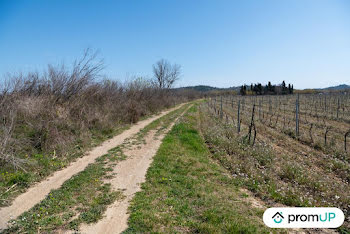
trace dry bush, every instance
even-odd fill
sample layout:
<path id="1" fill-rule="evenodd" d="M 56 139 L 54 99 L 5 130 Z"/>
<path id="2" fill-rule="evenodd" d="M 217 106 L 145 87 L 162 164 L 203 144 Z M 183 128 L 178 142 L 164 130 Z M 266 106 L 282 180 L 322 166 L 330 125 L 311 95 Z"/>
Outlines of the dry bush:
<path id="1" fill-rule="evenodd" d="M 137 122 L 142 117 L 159 111 L 176 103 L 186 101 L 190 95 L 170 90 L 159 88 L 152 80 L 140 78 L 123 83 L 106 79 L 100 79 L 100 73 L 103 68 L 103 61 L 96 61 L 96 54 L 90 50 L 86 50 L 82 58 L 74 63 L 71 67 L 49 65 L 47 71 L 40 73 L 16 74 L 8 77 L 7 81 L 2 84 L 0 91 L 0 165 L 5 166 L 10 166 L 16 169 L 25 169 L 26 158 L 38 153 L 49 154 L 53 153 L 62 158 L 78 145 L 82 147 L 90 143 L 93 136 L 107 134 L 120 124 Z"/>

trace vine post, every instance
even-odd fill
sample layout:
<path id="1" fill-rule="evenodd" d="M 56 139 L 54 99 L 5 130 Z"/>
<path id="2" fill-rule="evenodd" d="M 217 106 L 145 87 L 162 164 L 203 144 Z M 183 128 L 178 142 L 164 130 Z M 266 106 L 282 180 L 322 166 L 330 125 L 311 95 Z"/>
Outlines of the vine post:
<path id="1" fill-rule="evenodd" d="M 299 135 L 299 93 L 297 96 L 296 102 L 296 106 L 295 108 L 296 112 L 295 117 L 296 115 L 296 127 L 295 134 L 297 138 Z"/>
<path id="2" fill-rule="evenodd" d="M 237 131 L 239 134 L 240 130 L 240 100 L 238 100 L 238 105 L 237 120 Z"/>

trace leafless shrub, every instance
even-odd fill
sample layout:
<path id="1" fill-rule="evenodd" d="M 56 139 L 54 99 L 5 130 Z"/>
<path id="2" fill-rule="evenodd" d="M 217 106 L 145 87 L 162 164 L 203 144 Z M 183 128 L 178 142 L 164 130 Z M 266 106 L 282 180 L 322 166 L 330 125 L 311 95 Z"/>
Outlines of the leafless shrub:
<path id="1" fill-rule="evenodd" d="M 14 129 L 15 127 L 17 114 L 14 105 L 9 103 L 5 103 L 4 98 L 3 99 L 0 106 L 1 111 L 0 112 L 1 115 L 0 134 L 2 140 L 0 142 L 0 160 L 1 164 L 5 162 L 6 163 L 10 163 L 14 168 L 19 169 L 17 168 L 23 169 L 22 165 L 26 160 L 20 159 L 15 156 L 16 144 L 19 143 L 13 136 Z"/>
<path id="2" fill-rule="evenodd" d="M 332 128 L 333 127 L 328 126 L 327 125 L 325 129 L 324 140 L 324 145 L 327 146 L 327 136 L 329 132 Z"/>
<path id="3" fill-rule="evenodd" d="M 346 153 L 347 151 L 347 136 L 350 135 L 350 130 L 346 132 L 344 136 L 344 149 Z"/>
<path id="4" fill-rule="evenodd" d="M 314 142 L 312 134 L 313 123 L 310 124 L 309 132 L 310 140 L 313 145 Z"/>
<path id="5" fill-rule="evenodd" d="M 92 135 L 108 133 L 120 123 L 130 123 L 138 121 L 140 117 L 156 112 L 164 108 L 197 96 L 187 91 L 178 92 L 170 89 L 180 74 L 180 67 L 176 65 L 171 65 L 164 60 L 157 63 L 162 70 L 160 76 L 161 84 L 155 85 L 153 80 L 142 78 L 135 78 L 129 81 L 122 83 L 105 78 L 101 79 L 100 73 L 104 66 L 102 60 L 97 60 L 97 54 L 88 49 L 84 53 L 81 59 L 75 61 L 71 67 L 49 65 L 46 72 L 41 73 L 37 72 L 25 74 L 8 75 L 7 80 L 0 85 L 0 165 L 11 165 L 17 169 L 25 169 L 23 156 L 29 154 L 54 152 L 59 156 L 64 156 L 78 144 L 82 146 L 90 143 Z"/>
<path id="6" fill-rule="evenodd" d="M 254 119 L 255 111 L 255 104 L 253 104 L 253 107 L 251 116 L 251 120 L 249 128 L 248 137 L 248 141 L 250 145 L 251 139 L 252 130 L 254 130 L 253 143 L 252 143 L 254 146 L 256 135 L 256 131 Z"/>

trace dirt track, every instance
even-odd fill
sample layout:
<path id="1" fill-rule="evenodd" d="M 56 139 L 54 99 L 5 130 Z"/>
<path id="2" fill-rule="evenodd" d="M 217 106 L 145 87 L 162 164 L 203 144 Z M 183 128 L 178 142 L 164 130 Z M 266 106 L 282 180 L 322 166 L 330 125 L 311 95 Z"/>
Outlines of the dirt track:
<path id="1" fill-rule="evenodd" d="M 108 181 L 112 185 L 113 189 L 118 189 L 123 190 L 124 199 L 118 200 L 108 208 L 105 214 L 105 217 L 96 224 L 88 225 L 83 225 L 81 229 L 81 233 L 119 233 L 127 228 L 127 221 L 128 217 L 127 210 L 129 202 L 135 193 L 140 190 L 140 183 L 144 182 L 146 172 L 152 161 L 151 159 L 155 154 L 161 143 L 162 136 L 155 140 L 154 137 L 154 131 L 151 131 L 146 138 L 146 144 L 139 149 L 134 149 L 124 152 L 128 157 L 127 160 L 118 163 L 114 170 L 117 175 L 112 179 Z"/>
<path id="2" fill-rule="evenodd" d="M 167 133 L 177 121 L 175 121 L 159 135 L 155 136 L 156 131 L 154 130 L 149 132 L 145 138 L 145 142 L 141 147 L 135 146 L 128 150 L 123 151 L 127 156 L 127 160 L 119 162 L 114 169 L 114 171 L 117 175 L 113 178 L 105 182 L 111 183 L 114 190 L 123 190 L 124 199 L 118 200 L 108 208 L 105 214 L 105 217 L 96 224 L 88 225 L 84 224 L 81 228 L 81 233 L 89 233 L 93 234 L 100 233 L 120 233 L 127 228 L 127 221 L 129 216 L 128 209 L 129 204 L 135 193 L 141 190 L 140 184 L 144 182 L 146 173 L 152 161 L 153 156 L 155 155 L 163 139 Z"/>
<path id="3" fill-rule="evenodd" d="M 36 184 L 30 188 L 24 193 L 18 196 L 13 202 L 11 206 L 0 208 L 0 230 L 7 228 L 7 222 L 17 217 L 34 206 L 46 197 L 52 189 L 58 189 L 63 183 L 74 175 L 85 169 L 89 164 L 94 162 L 99 157 L 107 153 L 111 149 L 123 143 L 124 140 L 131 137 L 153 121 L 182 106 L 182 105 L 163 112 L 160 114 L 139 122 L 132 126 L 127 130 L 100 145 L 89 152 L 83 157 L 72 163 L 67 167 L 55 173 L 47 179 Z M 157 142 L 152 143 L 152 149 L 150 149 L 146 152 L 141 153 L 145 155 L 153 155 L 158 147 L 154 149 L 153 145 L 157 144 L 161 145 Z M 131 179 L 131 181 L 140 182 L 137 180 L 133 180 L 132 177 L 140 177 L 137 175 L 132 175 L 129 170 L 128 177 L 123 179 Z M 126 181 L 116 181 L 115 184 L 122 183 L 126 184 Z M 147 170 L 148 167 L 141 165 L 143 170 Z M 146 163 L 148 166 L 146 158 L 142 162 Z M 118 170 L 117 173 L 121 173 L 123 172 Z"/>

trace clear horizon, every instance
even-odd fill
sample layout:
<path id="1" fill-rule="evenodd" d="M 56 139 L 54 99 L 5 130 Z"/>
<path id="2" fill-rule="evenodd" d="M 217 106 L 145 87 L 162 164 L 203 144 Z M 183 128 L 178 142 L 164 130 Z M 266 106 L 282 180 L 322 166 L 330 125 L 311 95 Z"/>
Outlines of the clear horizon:
<path id="1" fill-rule="evenodd" d="M 104 59 L 106 66 L 104 74 L 113 79 L 125 80 L 129 77 L 138 76 L 152 77 L 152 64 L 162 58 L 181 65 L 183 72 L 182 78 L 176 87 L 185 86 L 206 85 L 223 88 L 258 82 L 264 84 L 270 81 L 274 84 L 280 83 L 284 80 L 288 83 L 292 83 L 296 89 L 315 88 L 322 88 L 344 84 L 350 85 L 350 1 L 328 1 L 324 0 L 294 1 L 208 1 L 128 1 L 43 1 L 0 1 L 0 76 L 4 77 L 6 73 L 41 71 L 49 64 L 70 63 L 81 56 L 84 49 L 89 47 L 99 51 L 99 58 Z"/>

